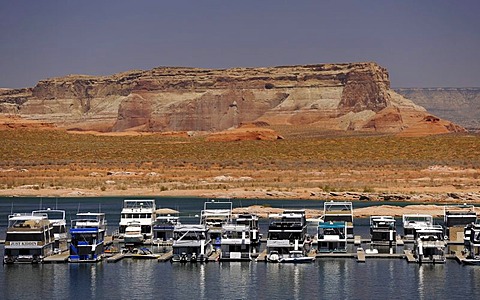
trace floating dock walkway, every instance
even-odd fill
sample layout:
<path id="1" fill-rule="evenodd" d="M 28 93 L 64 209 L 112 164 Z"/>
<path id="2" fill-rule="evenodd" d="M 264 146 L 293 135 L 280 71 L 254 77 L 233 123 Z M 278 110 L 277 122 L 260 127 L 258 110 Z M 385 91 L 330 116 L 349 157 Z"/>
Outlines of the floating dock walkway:
<path id="1" fill-rule="evenodd" d="M 107 258 L 107 262 L 110 263 L 114 263 L 119 261 L 123 259 L 124 257 L 125 259 L 125 254 L 121 253 L 118 253 L 112 256 Z"/>
<path id="2" fill-rule="evenodd" d="M 43 259 L 43 263 L 65 263 L 68 261 L 69 253 L 70 252 L 66 251 L 61 253 L 46 257 Z"/>
<path id="3" fill-rule="evenodd" d="M 168 252 L 167 252 L 160 255 L 157 259 L 158 262 L 165 262 L 170 260 L 173 256 L 173 250 Z"/>

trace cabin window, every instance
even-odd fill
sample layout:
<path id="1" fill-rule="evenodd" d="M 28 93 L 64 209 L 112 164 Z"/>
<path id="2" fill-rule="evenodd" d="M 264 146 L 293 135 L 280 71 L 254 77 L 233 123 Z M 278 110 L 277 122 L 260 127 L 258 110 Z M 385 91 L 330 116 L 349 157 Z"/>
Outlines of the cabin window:
<path id="1" fill-rule="evenodd" d="M 43 234 L 41 233 L 30 233 L 26 234 L 7 234 L 6 239 L 8 241 L 42 241 L 43 239 Z"/>

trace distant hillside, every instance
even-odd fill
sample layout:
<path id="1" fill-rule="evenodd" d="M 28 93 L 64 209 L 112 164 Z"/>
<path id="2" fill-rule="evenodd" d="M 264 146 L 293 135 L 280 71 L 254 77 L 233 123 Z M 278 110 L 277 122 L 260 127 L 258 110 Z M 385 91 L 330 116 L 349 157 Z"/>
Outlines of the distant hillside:
<path id="1" fill-rule="evenodd" d="M 410 99 L 415 103 L 426 108 L 430 112 L 435 115 L 442 118 L 447 119 L 471 130 L 480 130 L 480 88 L 399 88 L 394 90 L 406 98 Z"/>
<path id="2" fill-rule="evenodd" d="M 297 130 L 304 126 L 316 127 L 320 130 L 352 131 L 384 133 L 400 133 L 406 135 L 425 135 L 464 131 L 460 126 L 433 116 L 422 107 L 394 92 L 390 87 L 389 75 L 386 69 L 373 62 L 325 64 L 298 66 L 284 66 L 264 68 L 237 68 L 221 70 L 178 67 L 161 67 L 145 71 L 137 70 L 106 76 L 73 75 L 43 80 L 32 88 L 14 90 L 0 89 L 0 112 L 54 123 L 69 129 L 105 131 L 146 131 L 151 132 L 180 131 L 204 131 L 215 132 L 239 127 L 246 123 L 289 126 Z"/>

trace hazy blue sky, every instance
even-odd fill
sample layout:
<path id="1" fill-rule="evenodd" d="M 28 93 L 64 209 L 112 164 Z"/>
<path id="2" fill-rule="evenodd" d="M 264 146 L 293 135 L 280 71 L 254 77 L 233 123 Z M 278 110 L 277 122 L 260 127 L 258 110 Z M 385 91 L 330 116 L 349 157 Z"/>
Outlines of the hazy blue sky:
<path id="1" fill-rule="evenodd" d="M 72 74 L 105 75 L 132 69 L 149 69 L 159 66 L 186 66 L 212 68 L 267 66 L 339 62 L 374 61 L 388 69 L 393 87 L 480 86 L 480 1 L 476 0 L 396 0 L 287 1 L 283 0 L 172 0 L 168 1 L 118 0 L 73 1 L 65 0 L 52 1 L 48 0 L 0 0 L 0 87 L 17 87 L 32 86 L 41 79 Z"/>

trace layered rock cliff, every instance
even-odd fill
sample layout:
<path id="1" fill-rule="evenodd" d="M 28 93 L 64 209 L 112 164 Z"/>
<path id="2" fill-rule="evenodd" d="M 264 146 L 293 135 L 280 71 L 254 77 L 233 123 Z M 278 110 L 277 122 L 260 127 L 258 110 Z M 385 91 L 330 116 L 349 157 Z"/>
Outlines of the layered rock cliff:
<path id="1" fill-rule="evenodd" d="M 372 131 L 379 132 L 414 132 L 419 130 L 426 133 L 441 133 L 464 130 L 458 126 L 429 115 L 424 109 L 391 90 L 387 70 L 374 63 L 345 63 L 261 68 L 237 68 L 222 70 L 187 68 L 161 67 L 146 71 L 131 71 L 108 76 L 96 76 L 74 75 L 43 80 L 31 89 L 13 90 L 0 90 L 0 112 L 18 114 L 25 117 L 52 121 L 66 127 L 86 130 L 113 131 L 135 130 L 140 131 L 218 131 L 237 127 L 243 123 L 259 122 L 272 125 L 316 126 L 320 129 Z"/>

